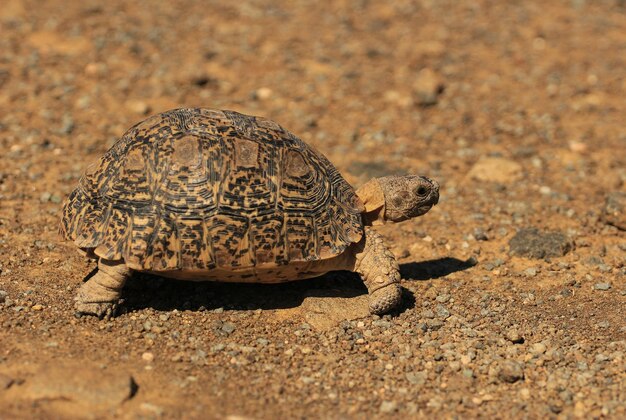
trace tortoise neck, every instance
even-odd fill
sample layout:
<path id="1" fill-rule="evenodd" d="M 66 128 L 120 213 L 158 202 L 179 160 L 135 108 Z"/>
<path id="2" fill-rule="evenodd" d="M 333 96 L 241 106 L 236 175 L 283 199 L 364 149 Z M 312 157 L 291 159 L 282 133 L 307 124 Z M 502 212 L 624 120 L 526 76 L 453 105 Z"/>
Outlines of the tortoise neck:
<path id="1" fill-rule="evenodd" d="M 385 211 L 385 197 L 379 181 L 376 177 L 372 179 L 360 187 L 356 192 L 357 195 L 362 202 L 365 209 L 362 218 L 365 226 L 370 226 L 381 225 L 385 223 L 384 215 Z"/>

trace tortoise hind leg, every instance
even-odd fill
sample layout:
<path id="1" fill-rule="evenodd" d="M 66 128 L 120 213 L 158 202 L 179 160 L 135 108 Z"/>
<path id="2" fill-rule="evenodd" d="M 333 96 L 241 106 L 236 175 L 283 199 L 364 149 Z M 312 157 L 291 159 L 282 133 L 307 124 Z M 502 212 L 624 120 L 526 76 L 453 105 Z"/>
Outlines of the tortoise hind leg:
<path id="1" fill-rule="evenodd" d="M 131 276 L 132 272 L 122 260 L 114 261 L 100 259 L 98 262 L 98 272 L 80 287 L 75 298 L 75 307 L 79 315 L 86 314 L 95 315 L 101 318 L 111 318 L 114 314 L 117 308 L 122 289 L 126 281 Z"/>
<path id="2" fill-rule="evenodd" d="M 369 302 L 370 313 L 380 315 L 386 313 L 395 308 L 401 301 L 401 289 L 399 285 L 400 277 L 399 268 L 394 256 L 388 249 L 384 243 L 382 236 L 372 229 L 366 226 L 365 231 L 365 240 L 362 248 L 355 254 L 356 260 L 354 270 L 361 275 L 370 295 Z"/>

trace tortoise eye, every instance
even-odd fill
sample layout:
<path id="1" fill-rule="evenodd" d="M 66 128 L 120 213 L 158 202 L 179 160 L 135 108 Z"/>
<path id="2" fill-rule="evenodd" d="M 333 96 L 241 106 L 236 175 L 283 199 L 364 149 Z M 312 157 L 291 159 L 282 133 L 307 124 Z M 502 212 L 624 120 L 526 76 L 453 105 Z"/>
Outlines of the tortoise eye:
<path id="1" fill-rule="evenodd" d="M 421 186 L 417 188 L 416 193 L 419 196 L 423 196 L 427 195 L 428 191 L 427 187 Z"/>

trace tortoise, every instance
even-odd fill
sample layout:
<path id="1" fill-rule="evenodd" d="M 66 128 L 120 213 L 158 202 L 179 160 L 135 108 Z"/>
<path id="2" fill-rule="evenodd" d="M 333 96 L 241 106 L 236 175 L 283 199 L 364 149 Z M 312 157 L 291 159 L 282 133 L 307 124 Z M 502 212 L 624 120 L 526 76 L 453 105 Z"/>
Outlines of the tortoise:
<path id="1" fill-rule="evenodd" d="M 79 287 L 75 300 L 76 313 L 110 318 L 116 311 L 124 284 L 134 272 L 145 272 L 179 280 L 273 283 L 317 277 L 334 270 L 351 270 L 361 275 L 369 293 L 369 309 L 372 314 L 386 314 L 401 302 L 399 266 L 380 235 L 371 227 L 388 222 L 399 222 L 425 214 L 439 201 L 439 187 L 436 181 L 418 175 L 388 176 L 372 179 L 355 192 L 325 156 L 271 120 L 228 111 L 199 108 L 181 108 L 154 115 L 130 128 L 95 164 L 90 165 L 64 204 L 60 232 L 65 239 L 70 240 L 89 257 L 98 260 L 96 273 Z"/>

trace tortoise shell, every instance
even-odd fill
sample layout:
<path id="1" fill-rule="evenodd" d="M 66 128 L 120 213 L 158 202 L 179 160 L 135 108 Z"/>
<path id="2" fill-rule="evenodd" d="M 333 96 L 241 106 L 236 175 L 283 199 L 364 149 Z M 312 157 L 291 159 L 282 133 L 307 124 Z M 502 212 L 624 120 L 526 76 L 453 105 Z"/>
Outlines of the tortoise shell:
<path id="1" fill-rule="evenodd" d="M 60 231 L 62 235 L 90 254 L 109 260 L 123 260 L 131 269 L 149 271 L 236 269 L 264 266 L 268 267 L 297 262 L 327 259 L 340 254 L 351 244 L 359 241 L 363 235 L 362 204 L 351 187 L 328 160 L 297 137 L 270 120 L 229 111 L 202 109 L 176 109 L 149 118 L 129 129 L 96 164 L 90 166 L 64 205 Z"/>

